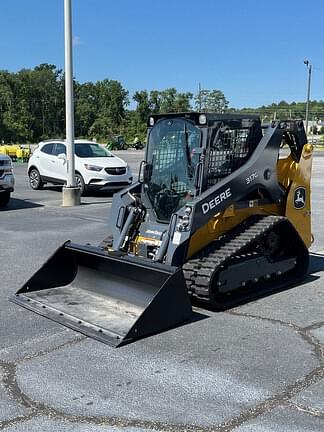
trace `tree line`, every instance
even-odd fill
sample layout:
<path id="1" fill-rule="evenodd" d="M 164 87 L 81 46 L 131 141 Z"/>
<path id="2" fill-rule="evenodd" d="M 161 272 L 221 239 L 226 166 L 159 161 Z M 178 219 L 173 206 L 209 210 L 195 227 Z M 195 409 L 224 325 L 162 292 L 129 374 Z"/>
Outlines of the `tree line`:
<path id="1" fill-rule="evenodd" d="M 299 102 L 288 103 L 284 101 L 274 104 L 257 108 L 245 108 L 239 109 L 229 108 L 229 103 L 222 91 L 217 89 L 207 90 L 201 90 L 195 95 L 190 92 L 178 92 L 174 87 L 162 90 L 139 90 L 132 95 L 116 80 L 105 79 L 100 81 L 81 83 L 74 81 L 75 108 L 75 136 L 94 139 L 103 142 L 111 141 L 115 135 L 123 135 L 129 143 L 136 137 L 145 140 L 146 121 L 149 114 L 165 112 L 184 112 L 193 110 L 219 112 L 231 111 L 245 113 L 258 113 L 264 121 L 275 118 L 305 118 L 305 103 Z M 48 64 L 42 64 L 32 69 L 23 69 L 16 73 L 5 71 L 0 71 L 0 143 L 34 143 L 47 138 L 59 138 L 65 136 L 65 106 L 64 73 L 54 65 Z M 311 101 L 312 114 L 319 118 L 324 117 L 324 101 Z M 131 101 L 134 108 L 130 109 Z"/>
<path id="2" fill-rule="evenodd" d="M 112 140 L 115 135 L 124 135 L 129 142 L 137 137 L 144 141 L 145 135 L 147 118 L 150 113 L 171 112 L 183 112 L 192 110 L 196 106 L 203 110 L 214 110 L 225 111 L 228 107 L 228 101 L 220 90 L 206 91 L 199 96 L 195 96 L 189 92 L 179 92 L 174 88 L 169 88 L 161 91 L 157 90 L 148 91 L 144 90 L 137 91 L 130 97 L 129 92 L 116 80 L 105 79 L 100 81 L 81 83 L 74 81 L 75 122 L 75 137 L 95 138 L 99 141 L 106 142 Z M 42 64 L 32 69 L 23 69 L 16 73 L 11 73 L 7 71 L 0 71 L 0 143 L 34 143 L 47 138 L 64 137 L 65 133 L 65 88 L 63 71 L 50 64 Z M 131 99 L 135 105 L 134 109 L 129 109 Z"/>
<path id="3" fill-rule="evenodd" d="M 281 101 L 278 103 L 273 103 L 269 105 L 256 108 L 244 108 L 235 111 L 242 113 L 255 113 L 259 115 L 263 121 L 269 121 L 275 119 L 300 119 L 304 120 L 306 112 L 306 102 L 293 102 L 289 103 L 285 101 Z M 309 120 L 314 121 L 319 121 L 324 118 L 324 101 L 320 100 L 311 100 L 310 103 Z"/>

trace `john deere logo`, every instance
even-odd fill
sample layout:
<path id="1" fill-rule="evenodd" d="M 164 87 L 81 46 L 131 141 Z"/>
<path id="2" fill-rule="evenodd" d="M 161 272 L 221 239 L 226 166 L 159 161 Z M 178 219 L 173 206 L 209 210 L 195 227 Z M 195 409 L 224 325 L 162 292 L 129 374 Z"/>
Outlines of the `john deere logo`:
<path id="1" fill-rule="evenodd" d="M 297 209 L 301 209 L 305 207 L 306 201 L 306 189 L 303 187 L 297 187 L 294 194 L 294 207 Z"/>

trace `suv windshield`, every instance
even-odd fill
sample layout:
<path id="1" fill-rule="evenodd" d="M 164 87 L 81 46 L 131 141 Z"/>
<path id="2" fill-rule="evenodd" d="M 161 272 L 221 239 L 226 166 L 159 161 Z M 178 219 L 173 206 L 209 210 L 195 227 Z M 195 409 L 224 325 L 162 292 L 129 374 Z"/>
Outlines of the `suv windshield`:
<path id="1" fill-rule="evenodd" d="M 195 170 L 196 166 L 199 161 L 199 154 L 194 150 L 200 148 L 201 138 L 201 131 L 192 122 L 179 118 L 174 119 L 167 119 L 159 121 L 152 129 L 149 136 L 147 161 L 150 167 L 149 181 L 143 186 L 159 219 L 166 221 L 170 219 L 171 215 L 175 212 L 194 196 L 195 192 Z"/>
<path id="2" fill-rule="evenodd" d="M 78 157 L 83 158 L 105 157 L 113 157 L 112 153 L 111 153 L 103 147 L 101 145 L 94 143 L 76 143 L 75 146 L 75 153 Z"/>

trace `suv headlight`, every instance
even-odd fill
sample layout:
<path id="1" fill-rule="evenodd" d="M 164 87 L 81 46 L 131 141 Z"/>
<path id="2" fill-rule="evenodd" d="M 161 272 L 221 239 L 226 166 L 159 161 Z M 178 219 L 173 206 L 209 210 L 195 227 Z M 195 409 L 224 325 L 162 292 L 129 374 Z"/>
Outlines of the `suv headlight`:
<path id="1" fill-rule="evenodd" d="M 88 164 L 84 164 L 84 166 L 87 170 L 99 172 L 100 171 L 104 168 L 102 167 L 101 167 L 93 165 Z"/>

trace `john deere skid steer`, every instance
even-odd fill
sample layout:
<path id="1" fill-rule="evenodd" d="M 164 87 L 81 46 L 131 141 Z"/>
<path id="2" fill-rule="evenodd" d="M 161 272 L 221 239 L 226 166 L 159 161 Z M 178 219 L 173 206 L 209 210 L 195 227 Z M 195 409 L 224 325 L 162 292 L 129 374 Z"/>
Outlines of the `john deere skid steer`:
<path id="1" fill-rule="evenodd" d="M 11 300 L 29 309 L 113 346 L 170 328 L 189 319 L 192 313 L 190 299 L 207 308 L 223 309 L 258 296 L 295 284 L 305 276 L 308 266 L 308 248 L 312 241 L 310 187 L 312 156 L 312 147 L 307 141 L 302 121 L 276 121 L 263 128 L 257 116 L 207 113 L 184 113 L 179 114 L 151 115 L 148 120 L 148 132 L 145 159 L 141 164 L 138 182 L 114 195 L 109 227 L 111 234 L 98 246 L 81 246 L 66 241 L 43 266 L 17 293 Z"/>

